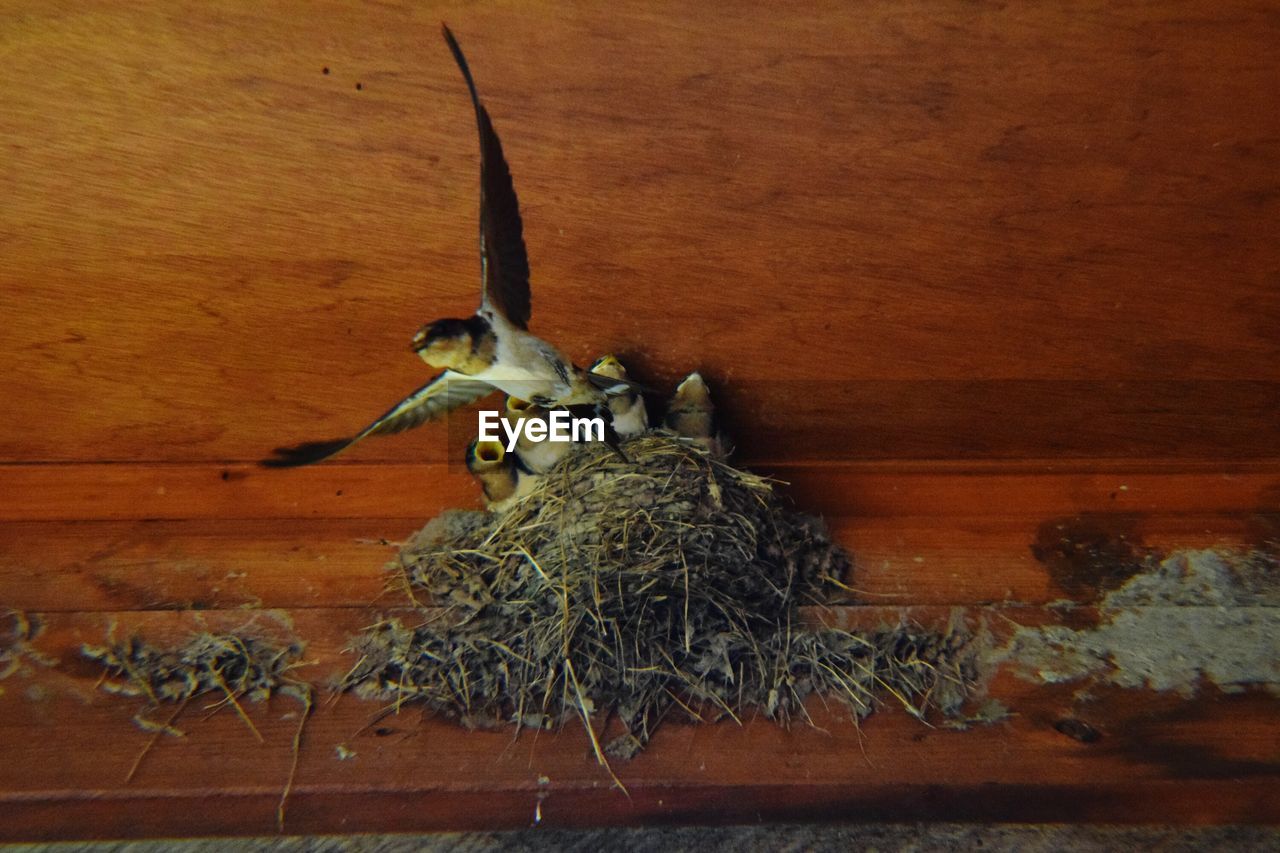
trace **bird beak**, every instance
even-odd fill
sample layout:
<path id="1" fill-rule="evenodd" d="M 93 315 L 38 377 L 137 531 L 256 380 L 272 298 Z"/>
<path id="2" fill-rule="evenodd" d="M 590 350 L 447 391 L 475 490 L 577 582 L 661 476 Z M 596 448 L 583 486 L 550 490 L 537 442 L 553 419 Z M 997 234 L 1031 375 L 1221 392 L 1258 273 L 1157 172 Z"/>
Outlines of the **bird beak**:
<path id="1" fill-rule="evenodd" d="M 469 471 L 474 475 L 479 476 L 502 468 L 507 462 L 505 450 L 499 441 L 484 441 L 474 440 L 469 446 L 466 458 L 466 464 Z"/>
<path id="2" fill-rule="evenodd" d="M 475 455 L 477 460 L 487 465 L 493 465 L 500 464 L 503 460 L 505 456 L 505 450 L 501 443 L 497 441 L 481 441 L 476 444 Z"/>
<path id="3" fill-rule="evenodd" d="M 507 413 L 514 415 L 522 415 L 532 408 L 533 404 L 524 400 L 510 396 L 506 398 L 505 406 Z"/>

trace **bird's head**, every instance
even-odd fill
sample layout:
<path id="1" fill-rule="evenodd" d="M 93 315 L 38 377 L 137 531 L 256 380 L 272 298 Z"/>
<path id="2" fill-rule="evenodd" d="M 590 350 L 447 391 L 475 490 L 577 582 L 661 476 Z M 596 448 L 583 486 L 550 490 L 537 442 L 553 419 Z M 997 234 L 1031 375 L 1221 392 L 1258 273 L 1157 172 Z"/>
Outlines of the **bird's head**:
<path id="1" fill-rule="evenodd" d="M 480 474 L 502 468 L 507 462 L 505 449 L 499 441 L 481 441 L 477 439 L 472 441 L 467 449 L 466 464 L 469 471 L 473 474 Z"/>
<path id="2" fill-rule="evenodd" d="M 544 410 L 534 403 L 523 399 L 508 395 L 505 400 L 503 417 L 512 422 L 518 422 L 526 418 L 536 417 L 542 414 Z"/>
<path id="3" fill-rule="evenodd" d="M 627 379 L 628 377 L 626 369 L 622 364 L 613 354 L 601 357 L 588 369 L 592 373 L 614 379 Z"/>
<path id="4" fill-rule="evenodd" d="M 525 400 L 512 396 L 508 395 L 505 400 L 505 409 L 507 413 L 516 416 L 523 416 L 532 409 L 536 408 L 535 404 Z"/>
<path id="5" fill-rule="evenodd" d="M 710 391 L 698 371 L 690 374 L 678 385 L 670 405 L 671 409 L 688 408 L 701 408 L 711 405 Z"/>
<path id="6" fill-rule="evenodd" d="M 479 372 L 493 360 L 493 334 L 487 323 L 481 318 L 474 316 L 466 319 L 449 318 L 435 321 L 424 326 L 414 335 L 411 348 L 427 363 L 436 368 L 449 369 L 468 374 Z"/>
<path id="7" fill-rule="evenodd" d="M 483 441 L 477 439 L 472 441 L 468 447 L 466 457 L 467 468 L 480 484 L 487 502 L 490 506 L 495 502 L 504 500 L 512 496 L 517 486 L 518 478 L 515 455 L 506 453 L 501 442 L 491 440 Z"/>

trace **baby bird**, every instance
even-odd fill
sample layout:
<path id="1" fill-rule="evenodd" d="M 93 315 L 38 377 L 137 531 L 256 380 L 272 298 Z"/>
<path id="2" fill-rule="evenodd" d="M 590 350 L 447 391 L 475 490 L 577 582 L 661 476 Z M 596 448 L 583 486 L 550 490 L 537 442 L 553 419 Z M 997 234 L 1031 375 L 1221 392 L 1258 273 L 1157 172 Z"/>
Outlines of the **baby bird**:
<path id="1" fill-rule="evenodd" d="M 685 378 L 678 386 L 668 405 L 664 423 L 666 427 L 681 436 L 688 438 L 718 456 L 723 456 L 726 450 L 723 439 L 716 429 L 714 406 L 706 383 L 697 371 Z"/>
<path id="2" fill-rule="evenodd" d="M 515 453 L 522 467 L 528 470 L 531 476 L 537 476 L 547 472 L 572 449 L 573 445 L 567 442 L 539 441 L 531 441 L 522 429 L 517 438 Z M 515 424 L 531 418 L 547 419 L 547 411 L 525 400 L 508 396 L 505 403 L 503 418 Z"/>
<path id="3" fill-rule="evenodd" d="M 608 397 L 629 391 L 634 384 L 582 370 L 569 362 L 555 347 L 527 331 L 532 309 L 528 260 L 522 234 L 522 222 L 513 181 L 492 121 L 480 100 L 466 59 L 448 27 L 442 33 L 467 85 L 477 121 L 481 153 L 480 180 L 479 248 L 481 264 L 481 305 L 471 317 L 442 319 L 424 325 L 413 338 L 412 348 L 427 364 L 444 371 L 353 436 L 277 449 L 276 456 L 261 463 L 270 467 L 290 467 L 310 464 L 335 455 L 368 436 L 397 433 L 443 416 L 450 411 L 499 390 L 543 407 L 568 406 L 592 408 L 608 420 Z"/>
<path id="4" fill-rule="evenodd" d="M 515 495 L 518 485 L 519 475 L 514 458 L 506 454 L 501 442 L 493 441 L 480 441 L 476 439 L 469 444 L 466 454 L 466 465 L 469 471 L 482 487 L 486 506 L 491 508 L 496 504 L 507 500 Z"/>
<path id="5" fill-rule="evenodd" d="M 486 507 L 495 512 L 503 512 L 530 493 L 540 478 L 527 470 L 513 454 L 507 454 L 501 442 L 473 440 L 467 448 L 466 464 L 469 471 L 482 486 Z"/>
<path id="6" fill-rule="evenodd" d="M 649 429 L 649 420 L 644 397 L 639 391 L 634 388 L 611 397 L 607 404 L 612 414 L 612 425 L 617 435 L 624 439 L 642 434 Z M 591 374 L 610 378 L 625 382 L 629 380 L 626 369 L 614 355 L 606 355 L 595 362 L 590 369 Z"/>

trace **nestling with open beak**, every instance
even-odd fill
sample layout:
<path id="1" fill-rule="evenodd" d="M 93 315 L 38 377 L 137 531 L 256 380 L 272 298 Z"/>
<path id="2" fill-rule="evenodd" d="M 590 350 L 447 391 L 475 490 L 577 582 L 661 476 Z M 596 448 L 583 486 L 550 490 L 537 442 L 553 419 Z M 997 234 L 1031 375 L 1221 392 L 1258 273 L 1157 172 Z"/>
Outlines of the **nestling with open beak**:
<path id="1" fill-rule="evenodd" d="M 508 454 L 500 442 L 473 440 L 468 446 L 466 454 L 466 464 L 469 471 L 482 487 L 486 508 L 496 512 L 502 512 L 531 492 L 539 478 L 527 470 L 513 454 Z"/>

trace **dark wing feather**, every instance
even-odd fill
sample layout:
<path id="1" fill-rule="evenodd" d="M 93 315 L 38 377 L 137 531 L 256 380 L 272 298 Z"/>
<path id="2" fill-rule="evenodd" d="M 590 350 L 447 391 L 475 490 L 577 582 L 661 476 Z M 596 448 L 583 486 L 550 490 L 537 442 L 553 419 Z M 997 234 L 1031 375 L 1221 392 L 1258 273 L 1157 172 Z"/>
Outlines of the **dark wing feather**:
<path id="1" fill-rule="evenodd" d="M 586 370 L 585 377 L 593 387 L 603 392 L 608 396 L 619 396 L 629 393 L 641 393 L 651 390 L 646 387 L 629 379 L 619 379 L 592 372 Z"/>
<path id="2" fill-rule="evenodd" d="M 477 117 L 481 157 L 480 248 L 482 271 L 482 302 L 491 306 L 519 328 L 527 328 L 531 313 L 530 274 L 517 196 L 502 148 L 487 111 L 481 103 L 468 65 L 460 47 L 447 26 L 442 26 L 444 37 L 465 79 Z"/>
<path id="3" fill-rule="evenodd" d="M 277 456 L 260 461 L 263 466 L 279 468 L 308 465 L 333 456 L 370 435 L 388 435 L 408 430 L 491 393 L 494 389 L 487 383 L 470 379 L 460 374 L 446 371 L 402 400 L 359 433 L 349 438 L 318 442 L 310 442 L 273 451 Z"/>
<path id="4" fill-rule="evenodd" d="M 329 441 L 309 442 L 289 447 L 276 448 L 272 451 L 276 456 L 259 461 L 261 466 L 272 468 L 284 468 L 305 466 L 337 454 L 355 442 L 353 437 Z"/>

